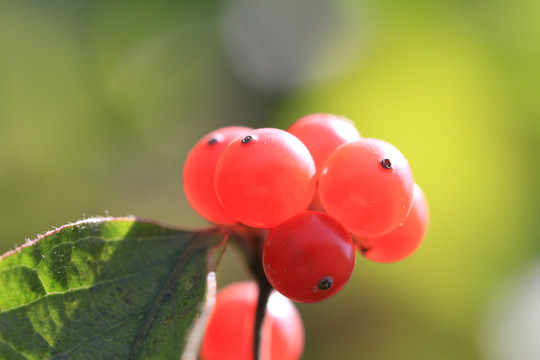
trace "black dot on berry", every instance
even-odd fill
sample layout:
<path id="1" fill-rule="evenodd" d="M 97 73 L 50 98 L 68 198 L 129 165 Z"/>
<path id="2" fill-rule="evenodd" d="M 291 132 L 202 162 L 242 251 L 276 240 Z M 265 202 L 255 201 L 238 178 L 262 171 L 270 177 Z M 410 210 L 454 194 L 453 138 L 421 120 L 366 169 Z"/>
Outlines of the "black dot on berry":
<path id="1" fill-rule="evenodd" d="M 318 286 L 319 290 L 323 290 L 324 291 L 330 289 L 333 283 L 333 279 L 330 277 L 325 277 L 319 282 Z"/>
<path id="2" fill-rule="evenodd" d="M 390 169 L 392 168 L 392 164 L 390 160 L 391 159 L 384 158 L 386 159 L 381 160 L 381 165 L 386 169 Z"/>
<path id="3" fill-rule="evenodd" d="M 241 141 L 244 144 L 248 143 L 252 141 L 253 141 L 253 136 L 249 135 L 248 135 L 244 137 L 243 137 Z"/>
<path id="4" fill-rule="evenodd" d="M 214 145 L 214 144 L 218 143 L 218 139 L 214 137 L 215 138 L 211 138 L 208 142 L 207 145 L 210 146 Z"/>

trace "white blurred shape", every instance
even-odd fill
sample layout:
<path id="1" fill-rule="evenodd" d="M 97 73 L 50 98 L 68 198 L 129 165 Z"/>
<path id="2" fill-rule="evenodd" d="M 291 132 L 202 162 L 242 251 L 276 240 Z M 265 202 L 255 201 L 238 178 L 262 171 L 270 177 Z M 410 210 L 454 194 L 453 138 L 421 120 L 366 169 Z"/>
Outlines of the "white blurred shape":
<path id="1" fill-rule="evenodd" d="M 291 317 L 291 313 L 295 312 L 294 306 L 291 301 L 286 298 L 282 295 L 275 291 L 273 291 L 268 300 L 267 307 L 267 311 L 275 317 L 284 319 L 288 319 Z"/>
<path id="2" fill-rule="evenodd" d="M 337 74 L 349 68 L 363 42 L 359 26 L 361 22 L 358 18 L 359 11 L 356 6 L 346 5 L 342 2 L 327 0 L 231 0 L 226 5 L 221 15 L 220 26 L 225 46 L 235 72 L 242 81 L 264 92 L 274 93 L 284 91 L 301 84 Z"/>
<path id="3" fill-rule="evenodd" d="M 503 286 L 488 307 L 480 329 L 479 340 L 480 350 L 485 360 L 540 360 L 540 262 L 537 262 L 519 277 Z"/>

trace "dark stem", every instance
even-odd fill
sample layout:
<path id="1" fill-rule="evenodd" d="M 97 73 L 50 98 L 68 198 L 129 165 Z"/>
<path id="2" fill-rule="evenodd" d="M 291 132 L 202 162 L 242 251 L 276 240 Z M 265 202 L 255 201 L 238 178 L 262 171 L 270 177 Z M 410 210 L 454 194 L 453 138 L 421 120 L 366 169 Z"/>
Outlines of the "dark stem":
<path id="1" fill-rule="evenodd" d="M 256 311 L 254 331 L 253 355 L 255 360 L 260 360 L 260 352 L 262 336 L 262 327 L 264 320 L 266 309 L 267 303 L 272 290 L 272 287 L 265 277 L 264 281 L 258 281 L 259 290 L 259 294 L 257 306 Z"/>

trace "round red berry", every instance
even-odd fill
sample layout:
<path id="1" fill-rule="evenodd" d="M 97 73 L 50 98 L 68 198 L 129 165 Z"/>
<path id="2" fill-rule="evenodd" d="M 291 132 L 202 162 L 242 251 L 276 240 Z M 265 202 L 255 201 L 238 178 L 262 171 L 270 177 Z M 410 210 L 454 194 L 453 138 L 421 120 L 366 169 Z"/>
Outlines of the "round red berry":
<path id="1" fill-rule="evenodd" d="M 337 148 L 328 158 L 319 177 L 318 189 L 322 205 L 326 212 L 340 221 L 347 230 L 356 235 L 363 237 L 369 237 L 378 236 L 388 232 L 399 225 L 406 217 L 412 204 L 414 181 L 412 173 L 407 160 L 393 145 L 381 140 L 364 138 L 359 140 L 345 144 Z"/>
<path id="2" fill-rule="evenodd" d="M 231 126 L 222 128 L 209 133 L 197 142 L 188 155 L 183 170 L 183 178 L 184 192 L 188 201 L 195 211 L 208 220 L 215 223 L 224 224 L 233 224 L 237 222 L 237 219 L 224 209 L 217 197 L 215 189 L 215 169 L 220 156 L 230 142 L 237 137 L 250 131 L 250 128 L 238 126 Z"/>
<path id="3" fill-rule="evenodd" d="M 244 136 L 236 139 L 227 146 L 218 163 L 216 170 L 216 191 L 223 206 L 231 215 L 242 223 L 253 227 L 264 228 L 272 228 L 288 218 L 307 208 L 314 194 L 316 183 L 314 162 L 308 150 L 302 142 L 292 135 L 282 130 L 270 128 L 264 128 L 252 131 Z"/>
<path id="4" fill-rule="evenodd" d="M 316 165 L 317 172 L 320 172 L 325 161 L 332 152 L 339 146 L 345 143 L 357 140 L 361 137 L 352 121 L 344 117 L 331 114 L 315 113 L 303 117 L 299 119 L 290 126 L 287 131 L 294 135 L 304 143 L 310 152 Z"/>
<path id="5" fill-rule="evenodd" d="M 386 263 L 395 262 L 404 259 L 413 253 L 418 247 L 422 241 L 425 235 L 429 221 L 429 212 L 426 199 L 422 191 L 419 186 L 415 184 L 414 191 L 413 203 L 409 214 L 402 224 L 388 233 L 377 237 L 356 240 L 356 244 L 359 250 L 364 256 L 372 261 Z"/>
<path id="6" fill-rule="evenodd" d="M 263 265 L 266 276 L 273 287 L 282 294 L 294 301 L 306 303 L 321 301 L 339 292 L 348 281 L 353 271 L 355 260 L 355 249 L 349 234 L 342 225 L 330 216 L 324 213 L 313 211 L 305 211 L 289 219 L 270 231 L 265 242 L 263 252 Z"/>

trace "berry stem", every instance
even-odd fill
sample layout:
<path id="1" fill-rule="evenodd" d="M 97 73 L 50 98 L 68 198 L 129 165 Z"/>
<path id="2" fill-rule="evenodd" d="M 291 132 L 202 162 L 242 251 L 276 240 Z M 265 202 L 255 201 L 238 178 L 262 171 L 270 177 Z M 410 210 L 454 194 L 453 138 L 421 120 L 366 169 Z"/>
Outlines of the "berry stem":
<path id="1" fill-rule="evenodd" d="M 254 341 L 253 345 L 254 357 L 255 360 L 260 360 L 260 353 L 262 334 L 262 327 L 266 311 L 267 302 L 269 297 L 272 290 L 272 287 L 265 277 L 263 282 L 258 279 L 257 281 L 259 288 L 259 294 L 256 311 L 254 331 Z"/>
<path id="2" fill-rule="evenodd" d="M 253 360 L 260 360 L 262 326 L 264 321 L 268 299 L 273 288 L 268 281 L 263 268 L 262 259 L 262 252 L 268 231 L 254 228 L 243 225 L 239 225 L 227 228 L 232 234 L 231 240 L 236 247 L 243 253 L 249 271 L 257 283 L 259 288 L 259 293 L 254 323 L 253 352 Z"/>

